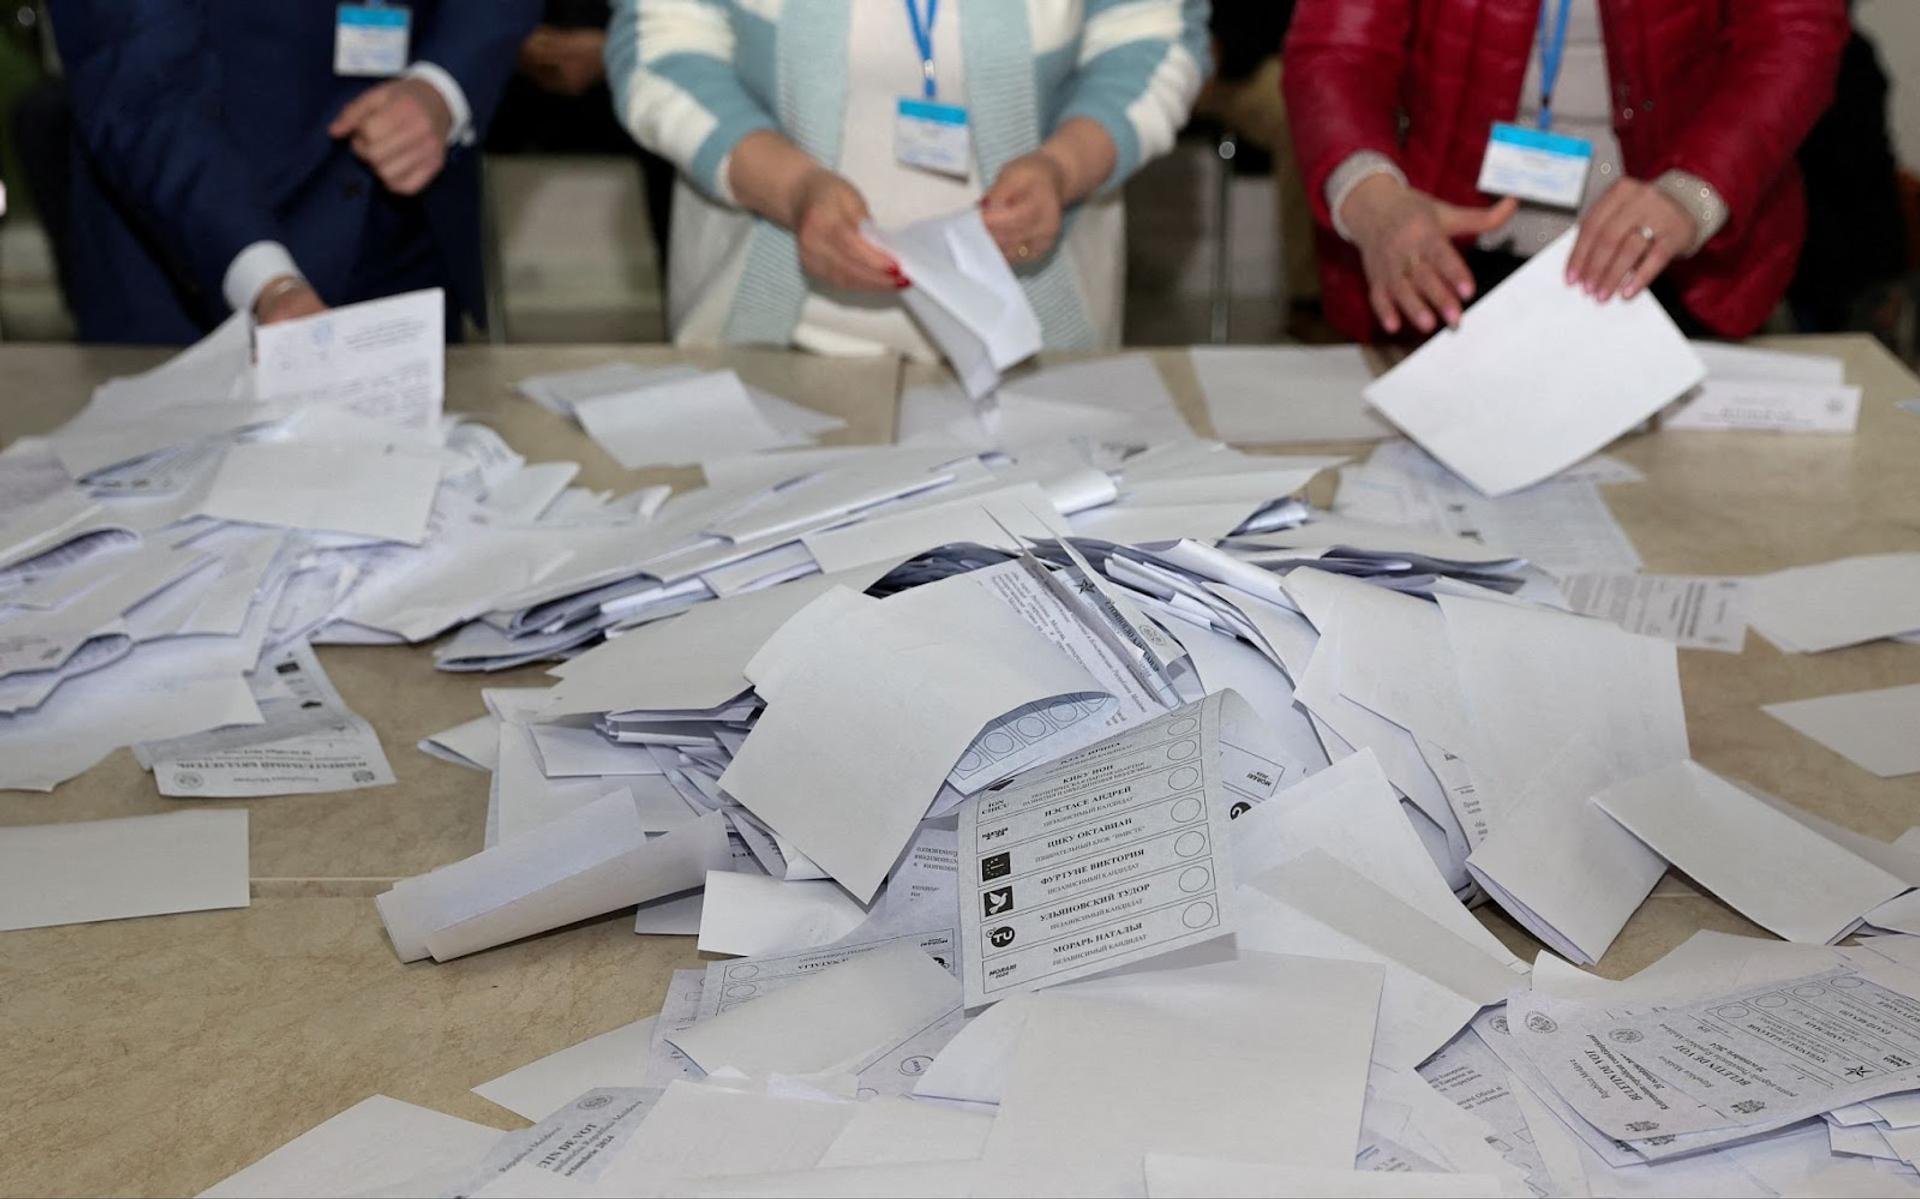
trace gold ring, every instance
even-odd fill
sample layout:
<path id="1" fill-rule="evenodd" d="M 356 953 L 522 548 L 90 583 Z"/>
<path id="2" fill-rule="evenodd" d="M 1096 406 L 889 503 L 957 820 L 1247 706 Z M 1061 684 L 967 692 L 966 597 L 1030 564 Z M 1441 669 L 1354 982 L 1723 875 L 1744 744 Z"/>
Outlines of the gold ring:
<path id="1" fill-rule="evenodd" d="M 1030 246 L 1026 243 L 1022 243 L 1015 248 L 1015 256 L 1016 260 L 1025 261 L 1030 257 L 1031 253 Z"/>

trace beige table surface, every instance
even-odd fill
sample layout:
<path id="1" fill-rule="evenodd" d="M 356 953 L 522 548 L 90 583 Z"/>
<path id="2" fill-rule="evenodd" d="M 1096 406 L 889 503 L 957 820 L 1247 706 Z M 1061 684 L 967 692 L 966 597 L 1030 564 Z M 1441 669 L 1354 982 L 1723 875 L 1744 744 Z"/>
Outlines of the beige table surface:
<path id="1" fill-rule="evenodd" d="M 193 1194 L 352 1103 L 378 1092 L 507 1129 L 526 1123 L 467 1089 L 542 1055 L 658 1010 L 671 970 L 699 964 L 691 938 L 636 937 L 619 914 L 446 964 L 397 962 L 369 898 L 391 883 L 480 849 L 488 777 L 417 753 L 416 740 L 481 713 L 480 687 L 543 684 L 539 668 L 478 677 L 435 672 L 426 649 L 325 647 L 320 657 L 349 704 L 378 728 L 399 784 L 339 795 L 234 801 L 250 810 L 254 902 L 250 908 L 0 934 L 0 1195 Z M 1651 573 L 1749 574 L 1858 553 L 1920 549 L 1920 417 L 1896 409 L 1894 400 L 1920 398 L 1920 382 L 1866 338 L 1782 340 L 1780 346 L 1840 355 L 1867 397 L 1856 437 L 1667 432 L 1627 438 L 1612 451 L 1646 472 L 1649 481 L 1606 490 Z M 1684 651 L 1680 659 L 1694 753 L 1703 763 L 1882 839 L 1920 822 L 1920 779 L 1879 780 L 1763 715 L 1761 703 L 1920 681 L 1920 647 L 1884 643 L 1819 655 L 1781 655 L 1755 635 L 1742 655 Z M 665 347 L 455 347 L 448 356 L 449 408 L 479 415 L 530 460 L 579 460 L 582 484 L 603 488 L 698 481 L 694 473 L 624 473 L 569 423 L 511 394 L 511 383 L 528 374 L 625 359 L 649 364 L 680 359 Z M 733 352 L 692 361 L 736 367 L 747 380 L 850 421 L 831 441 L 887 441 L 898 387 L 930 376 L 888 361 L 832 361 L 771 352 Z M 0 442 L 50 429 L 73 413 L 100 379 L 150 366 L 158 353 L 63 346 L 0 346 Z M 0 792 L 0 826 L 174 811 L 125 750 L 50 795 Z M 1763 936 L 1736 913 L 1671 876 L 1633 919 L 1599 969 L 1616 978 L 1645 966 L 1701 927 Z M 1196 429 L 1209 431 L 1184 354 L 1159 352 L 1159 364 Z M 1520 953 L 1538 948 L 1494 909 L 1482 917 Z"/>

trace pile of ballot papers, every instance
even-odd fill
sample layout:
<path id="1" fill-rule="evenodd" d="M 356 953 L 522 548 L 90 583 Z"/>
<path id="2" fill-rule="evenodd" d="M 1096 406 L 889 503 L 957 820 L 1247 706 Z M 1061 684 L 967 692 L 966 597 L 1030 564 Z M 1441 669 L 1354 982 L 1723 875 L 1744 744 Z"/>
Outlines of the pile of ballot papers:
<path id="1" fill-rule="evenodd" d="M 105 384 L 75 421 L 0 456 L 0 787 L 50 788 L 128 746 L 170 797 L 326 792 L 394 781 L 376 735 L 329 683 L 312 645 L 425 643 L 450 672 L 551 663 L 549 685 L 476 688 L 485 711 L 420 748 L 490 775 L 484 844 L 471 856 L 398 883 L 374 901 L 399 960 L 446 962 L 612 912 L 633 911 L 635 932 L 693 935 L 719 960 L 676 975 L 661 1011 L 475 1088 L 537 1124 L 507 1135 L 380 1096 L 360 1103 L 219 1185 L 208 1194 L 1500 1195 L 1906 1193 L 1920 1176 L 1920 845 L 1867 839 L 1692 761 L 1680 691 L 1679 647 L 1738 651 L 1748 623 L 1798 653 L 1920 631 L 1914 554 L 1850 560 L 1747 580 L 1648 578 L 1599 490 L 1638 477 L 1603 444 L 1701 381 L 1702 362 L 1649 299 L 1607 318 L 1607 337 L 1656 348 L 1600 398 L 1567 366 L 1579 427 L 1502 413 L 1546 440 L 1488 438 L 1467 396 L 1498 293 L 1367 393 L 1421 444 L 1386 440 L 1366 459 L 1253 455 L 1191 433 L 1150 358 L 1124 355 L 993 381 L 1011 356 L 985 347 L 961 387 L 908 394 L 897 446 L 814 446 L 836 423 L 722 373 L 614 364 L 523 381 L 521 391 L 634 465 L 699 463 L 706 487 L 609 495 L 574 487 L 576 463 L 528 463 L 487 426 L 445 415 L 439 294 L 422 292 L 256 332 L 236 323 L 150 374 Z M 6 927 L 245 903 L 245 813 L 212 835 L 165 817 L 49 827 L 0 845 L 0 894 L 200 842 L 241 875 L 78 916 L 53 898 Z M 1586 974 L 1672 867 L 1782 941 L 1701 934 L 1626 983 Z M 1388 435 L 1330 359 L 1310 370 L 1315 436 Z M 897 237 L 920 256 L 964 261 L 977 247 L 951 228 Z M 1492 903 L 1550 950 L 1517 956 L 1471 909 Z M 1250 362 L 1196 353 L 1201 380 L 1244 389 Z M 1777 715 L 1817 737 L 1834 722 L 1796 709 Z M 1339 498 L 1315 507 L 1310 484 L 1338 472 Z"/>

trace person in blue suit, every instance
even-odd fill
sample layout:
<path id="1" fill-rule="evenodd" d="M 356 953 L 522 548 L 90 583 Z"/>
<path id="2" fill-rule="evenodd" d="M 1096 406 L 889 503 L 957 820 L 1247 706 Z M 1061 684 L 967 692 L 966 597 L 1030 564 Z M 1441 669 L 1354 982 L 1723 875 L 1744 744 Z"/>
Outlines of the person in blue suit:
<path id="1" fill-rule="evenodd" d="M 426 0 L 338 4 L 331 0 L 63 0 L 54 15 L 55 37 L 72 90 L 77 146 L 72 194 L 74 313 L 83 340 L 177 345 L 198 339 L 235 310 L 269 323 L 415 288 L 445 287 L 451 316 L 484 314 L 478 144 L 540 9 L 540 0 Z"/>

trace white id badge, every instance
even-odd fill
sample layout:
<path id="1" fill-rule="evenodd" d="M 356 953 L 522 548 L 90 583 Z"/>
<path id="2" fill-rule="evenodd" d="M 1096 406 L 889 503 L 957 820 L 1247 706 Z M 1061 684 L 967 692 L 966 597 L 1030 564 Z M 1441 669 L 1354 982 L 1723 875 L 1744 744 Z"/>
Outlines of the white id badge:
<path id="1" fill-rule="evenodd" d="M 964 179 L 970 175 L 971 147 L 967 109 L 923 99 L 902 98 L 898 104 L 895 134 L 896 159 L 904 165 Z"/>
<path id="2" fill-rule="evenodd" d="M 404 71 L 409 61 L 410 11 L 405 5 L 342 3 L 337 9 L 334 67 L 336 75 L 359 77 L 391 77 Z"/>
<path id="3" fill-rule="evenodd" d="M 1554 207 L 1577 209 L 1583 198 L 1594 155 L 1593 144 L 1583 139 L 1505 123 L 1494 124 L 1478 183 L 1480 191 Z"/>

